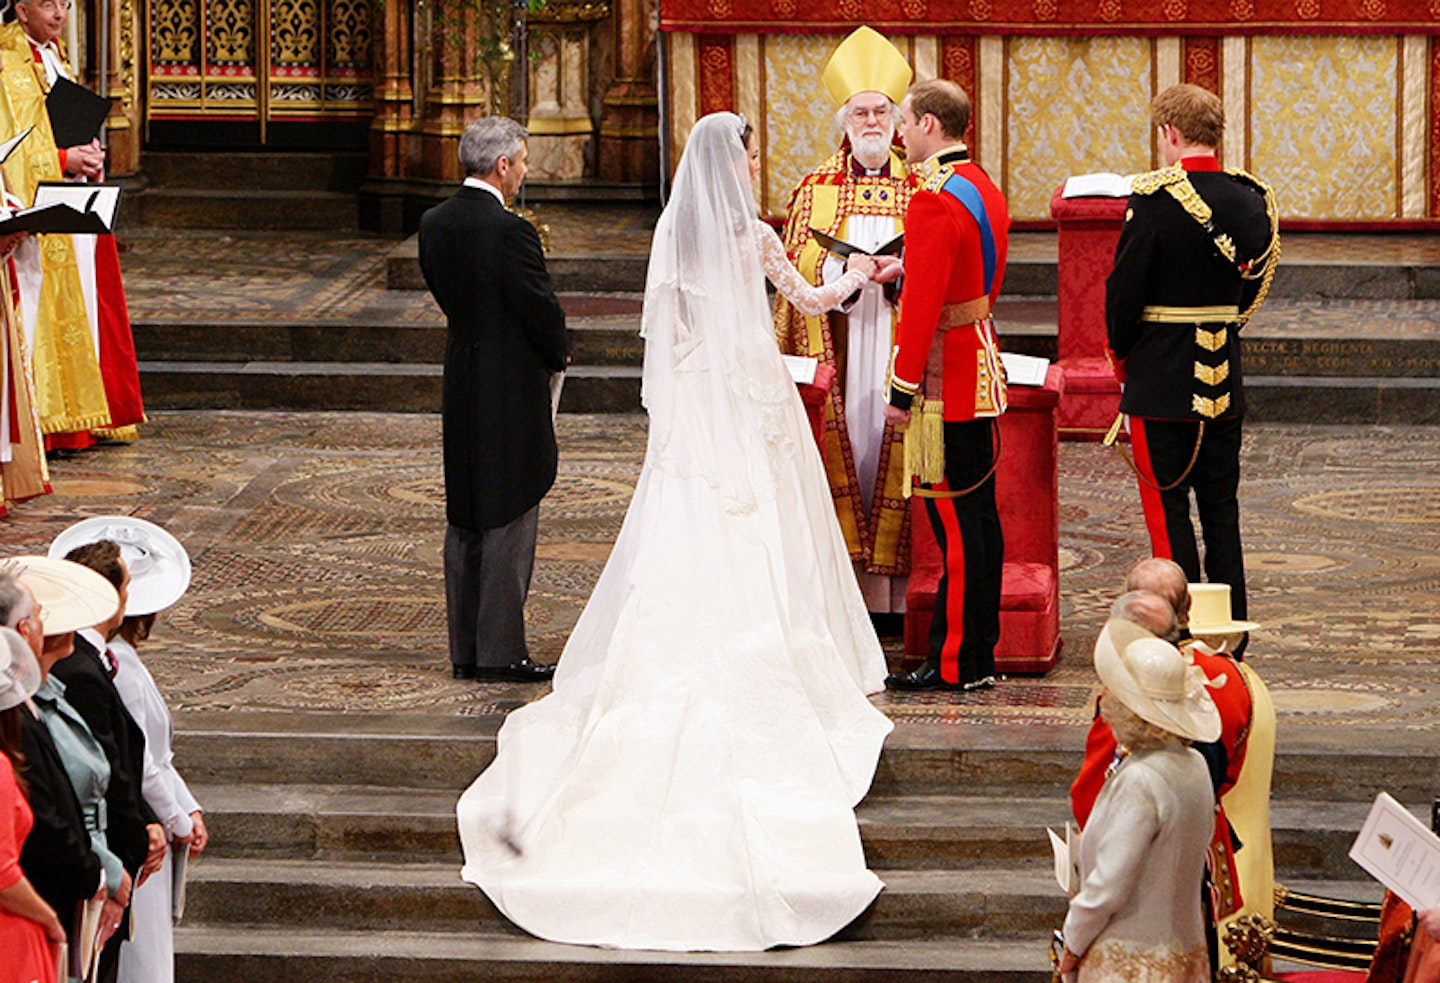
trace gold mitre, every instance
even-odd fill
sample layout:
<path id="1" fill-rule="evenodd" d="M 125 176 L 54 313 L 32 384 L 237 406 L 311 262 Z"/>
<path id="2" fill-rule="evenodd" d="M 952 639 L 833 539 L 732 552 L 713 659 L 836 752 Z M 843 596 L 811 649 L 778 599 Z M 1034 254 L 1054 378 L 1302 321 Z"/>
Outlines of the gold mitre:
<path id="1" fill-rule="evenodd" d="M 827 63 L 822 76 L 823 83 L 837 106 L 843 105 L 855 93 L 870 91 L 882 93 L 897 103 L 901 101 L 913 77 L 913 71 L 904 57 L 888 39 L 868 26 L 860 26 L 840 43 Z"/>

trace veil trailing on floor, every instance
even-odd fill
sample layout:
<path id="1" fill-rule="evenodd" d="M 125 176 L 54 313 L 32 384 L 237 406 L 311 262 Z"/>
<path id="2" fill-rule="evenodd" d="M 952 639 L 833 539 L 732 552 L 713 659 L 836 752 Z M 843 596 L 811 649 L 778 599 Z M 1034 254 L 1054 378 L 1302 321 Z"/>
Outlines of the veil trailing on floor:
<path id="1" fill-rule="evenodd" d="M 798 449 L 780 419 L 793 399 L 794 385 L 774 351 L 770 312 L 756 235 L 757 212 L 750 181 L 748 153 L 743 140 L 744 121 L 732 113 L 718 113 L 702 118 L 692 131 L 675 178 L 672 195 L 658 223 L 653 239 L 641 332 L 646 344 L 641 398 L 650 415 L 650 458 L 653 465 L 686 477 L 703 477 L 720 495 L 729 510 L 750 510 L 759 502 L 773 500 L 778 476 Z M 679 403 L 674 397 L 677 386 L 694 389 Z"/>
<path id="2" fill-rule="evenodd" d="M 885 659 L 865 612 L 804 411 L 771 333 L 756 220 L 739 117 L 721 113 L 698 122 L 680 166 L 673 196 L 655 233 L 643 324 L 645 339 L 644 402 L 650 414 L 650 443 L 629 510 L 604 568 L 560 658 L 551 695 L 511 713 L 498 735 L 496 759 L 462 796 L 457 807 L 467 880 L 480 886 L 507 917 L 538 936 L 557 941 L 666 950 L 750 950 L 823 941 L 860 914 L 882 886 L 866 865 L 853 809 L 870 785 L 890 723 L 865 697 L 882 686 Z"/>

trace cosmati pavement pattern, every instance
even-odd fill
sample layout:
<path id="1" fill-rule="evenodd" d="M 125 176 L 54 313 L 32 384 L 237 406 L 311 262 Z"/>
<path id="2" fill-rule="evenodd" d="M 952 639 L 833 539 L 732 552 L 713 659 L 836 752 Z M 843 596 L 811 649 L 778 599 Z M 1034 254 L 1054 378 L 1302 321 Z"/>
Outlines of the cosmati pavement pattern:
<path id="1" fill-rule="evenodd" d="M 0 525 L 0 556 L 42 551 L 59 530 L 88 515 L 134 514 L 165 525 L 185 543 L 194 560 L 194 583 L 142 652 L 172 704 L 181 711 L 327 711 L 452 716 L 501 713 L 545 692 L 544 686 L 452 682 L 447 668 L 440 550 L 444 531 L 439 419 L 426 414 L 177 411 L 156 413 L 139 441 L 62 456 L 51 462 L 56 494 L 18 505 Z M 1251 662 L 1271 685 L 1281 720 L 1281 742 L 1320 747 L 1431 747 L 1440 728 L 1440 674 L 1434 668 L 1440 618 L 1440 448 L 1434 429 L 1251 424 L 1243 446 L 1242 518 L 1250 570 L 1251 617 L 1264 624 L 1251 641 Z M 1134 480 L 1113 451 L 1092 443 L 1065 443 L 1060 450 L 1063 655 L 1045 678 L 1011 678 L 990 693 L 881 695 L 875 700 L 893 717 L 929 729 L 990 723 L 1077 741 L 1093 710 L 1091 644 L 1129 564 L 1147 551 Z M 534 656 L 556 659 L 608 555 L 643 460 L 646 422 L 642 415 L 560 416 L 561 475 L 542 507 L 537 568 L 527 617 Z M 898 659 L 898 638 L 886 647 Z"/>

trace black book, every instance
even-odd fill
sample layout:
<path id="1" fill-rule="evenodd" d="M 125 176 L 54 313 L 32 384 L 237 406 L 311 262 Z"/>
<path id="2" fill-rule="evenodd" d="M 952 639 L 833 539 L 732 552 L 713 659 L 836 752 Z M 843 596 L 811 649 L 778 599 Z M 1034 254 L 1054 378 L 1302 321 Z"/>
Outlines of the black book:
<path id="1" fill-rule="evenodd" d="M 63 77 L 58 76 L 46 99 L 46 106 L 57 148 L 66 148 L 85 145 L 97 138 L 104 123 L 110 112 L 113 100 L 99 95 Z"/>
<path id="2" fill-rule="evenodd" d="M 831 236 L 812 227 L 810 231 L 820 246 L 838 256 L 847 256 L 857 253 L 864 255 L 877 256 L 886 255 L 897 256 L 901 253 L 904 243 L 904 233 L 901 233 L 873 250 L 866 250 L 848 242 Z"/>
<path id="3" fill-rule="evenodd" d="M 0 236 L 18 232 L 45 233 L 85 233 L 106 234 L 112 232 L 121 189 L 118 185 L 53 182 L 43 182 L 38 185 L 33 207 L 16 212 L 8 219 L 0 220 Z"/>

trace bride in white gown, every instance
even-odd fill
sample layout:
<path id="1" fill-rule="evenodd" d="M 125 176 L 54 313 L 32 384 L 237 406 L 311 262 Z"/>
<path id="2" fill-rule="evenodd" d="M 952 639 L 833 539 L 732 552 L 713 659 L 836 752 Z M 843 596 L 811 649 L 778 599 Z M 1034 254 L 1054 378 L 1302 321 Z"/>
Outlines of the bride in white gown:
<path id="1" fill-rule="evenodd" d="M 692 132 L 653 241 L 642 326 L 646 346 L 642 397 L 651 419 L 647 457 L 614 549 L 561 657 L 552 694 L 511 714 L 499 733 L 496 759 L 462 796 L 457 807 L 467 880 L 481 887 L 505 915 L 531 933 L 553 941 L 660 950 L 755 950 L 823 941 L 862 913 L 883 886 L 866 867 L 853 809 L 870 785 L 890 722 L 865 697 L 882 689 L 886 664 L 859 592 L 806 415 L 774 341 L 764 279 L 767 275 L 794 304 L 814 314 L 836 306 L 866 281 L 865 262 L 829 287 L 811 288 L 789 264 L 775 231 L 758 220 L 751 188 L 749 129 L 741 117 L 722 112 L 702 118 Z"/>

